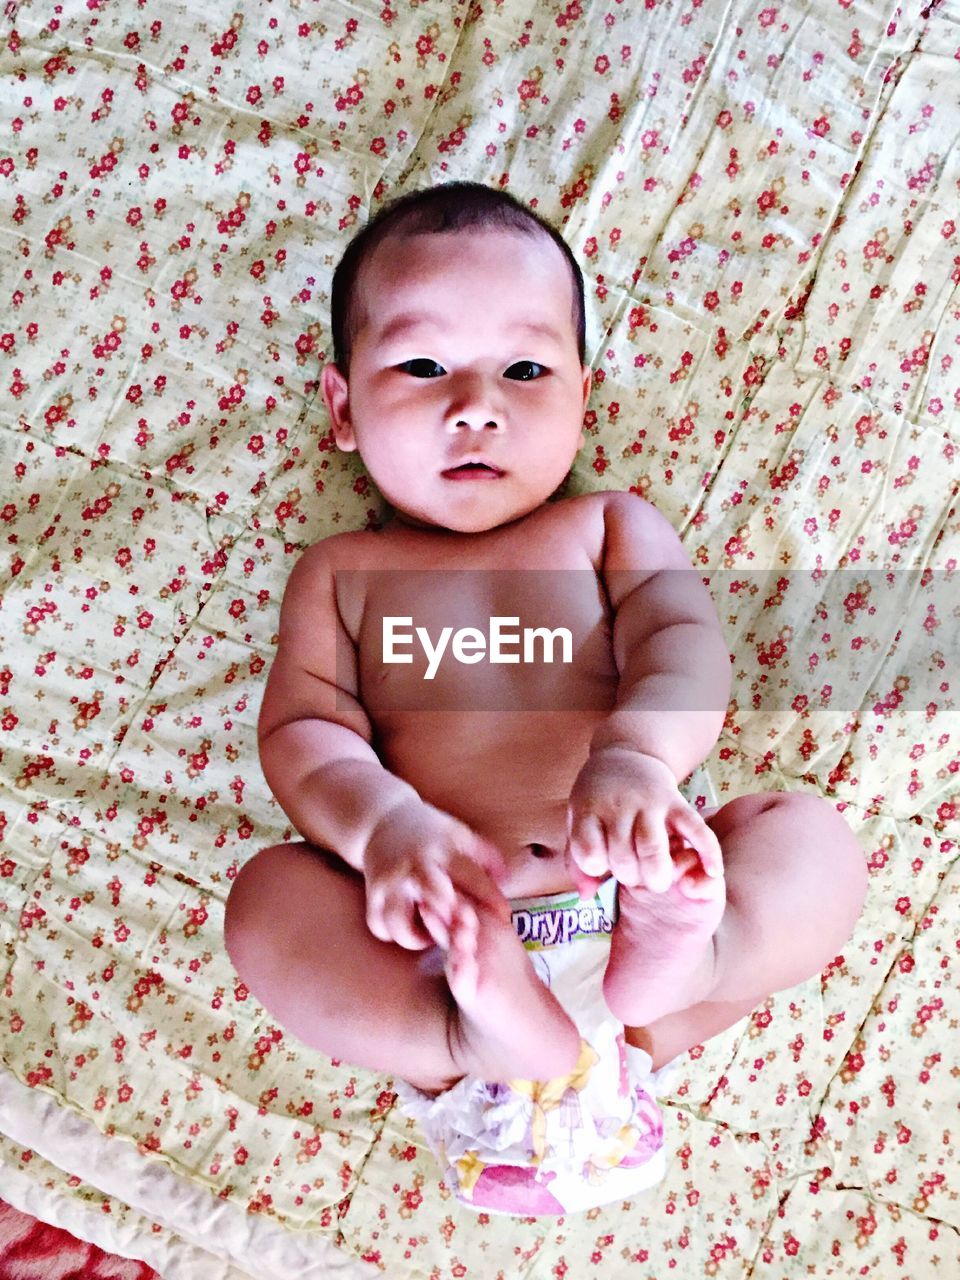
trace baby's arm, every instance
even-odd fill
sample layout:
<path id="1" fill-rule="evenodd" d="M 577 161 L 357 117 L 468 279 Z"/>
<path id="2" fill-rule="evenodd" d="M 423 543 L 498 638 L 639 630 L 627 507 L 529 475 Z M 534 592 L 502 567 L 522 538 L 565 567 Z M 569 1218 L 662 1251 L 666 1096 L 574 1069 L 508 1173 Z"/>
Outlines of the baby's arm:
<path id="1" fill-rule="evenodd" d="M 595 877 L 611 870 L 623 883 L 662 889 L 669 886 L 672 872 L 669 854 L 671 837 L 686 841 L 696 848 L 707 870 L 722 873 L 719 846 L 711 830 L 681 796 L 676 785 L 707 757 L 722 729 L 731 683 L 728 651 L 712 601 L 668 520 L 635 494 L 619 493 L 607 495 L 602 576 L 614 612 L 613 649 L 620 677 L 615 708 L 592 737 L 590 755 L 573 788 L 568 823 L 570 832 L 569 851 L 575 866 Z"/>
<path id="2" fill-rule="evenodd" d="M 258 725 L 260 761 L 269 786 L 298 831 L 311 843 L 332 850 L 356 870 L 361 870 L 367 840 L 380 819 L 397 805 L 418 798 L 413 788 L 383 769 L 371 745 L 372 726 L 357 697 L 357 667 L 353 647 L 338 613 L 332 557 L 326 543 L 318 543 L 303 554 L 289 577 L 281 608 L 279 642 L 264 694 Z"/>
<path id="3" fill-rule="evenodd" d="M 431 918 L 449 922 L 460 891 L 502 914 L 506 905 L 489 874 L 498 871 L 497 854 L 463 824 L 423 801 L 414 788 L 383 767 L 372 746 L 373 728 L 359 700 L 356 651 L 342 621 L 336 599 L 334 560 L 329 540 L 306 551 L 291 573 L 281 607 L 279 643 L 262 702 L 258 728 L 261 765 L 269 786 L 298 832 L 313 845 L 333 851 L 366 878 L 369 926 L 377 937 L 411 947 L 426 947 L 434 939 L 418 920 L 418 908 L 424 904 Z"/>
<path id="4" fill-rule="evenodd" d="M 616 709 L 595 734 L 590 749 L 619 743 L 663 760 L 679 782 L 709 755 L 723 726 L 731 684 L 729 653 L 711 597 L 691 564 L 672 525 L 649 504 L 631 493 L 609 494 L 605 518 L 605 542 L 602 576 L 615 616 L 613 635 L 614 654 L 620 676 Z"/>

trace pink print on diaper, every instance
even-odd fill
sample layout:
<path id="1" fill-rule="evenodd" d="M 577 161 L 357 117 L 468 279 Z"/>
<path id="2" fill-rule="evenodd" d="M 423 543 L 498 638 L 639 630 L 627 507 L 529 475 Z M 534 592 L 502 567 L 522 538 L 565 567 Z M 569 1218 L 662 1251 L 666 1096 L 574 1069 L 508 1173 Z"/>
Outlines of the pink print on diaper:
<path id="1" fill-rule="evenodd" d="M 631 1124 L 641 1132 L 635 1145 L 619 1163 L 622 1168 L 631 1168 L 647 1163 L 663 1146 L 664 1130 L 662 1112 L 654 1099 L 637 1084 L 634 1089 L 636 1108 Z"/>
<path id="2" fill-rule="evenodd" d="M 487 1208 L 520 1216 L 551 1215 L 563 1215 L 565 1210 L 548 1189 L 547 1183 L 557 1176 L 551 1172 L 538 1179 L 536 1170 L 530 1167 L 498 1165 L 485 1167 L 475 1184 L 469 1202 L 473 1209 Z"/>

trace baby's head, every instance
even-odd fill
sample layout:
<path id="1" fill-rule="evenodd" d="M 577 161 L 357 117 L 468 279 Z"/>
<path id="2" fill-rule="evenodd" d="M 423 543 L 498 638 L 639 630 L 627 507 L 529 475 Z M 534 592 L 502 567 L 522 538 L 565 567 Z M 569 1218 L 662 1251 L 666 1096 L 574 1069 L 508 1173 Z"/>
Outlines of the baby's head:
<path id="1" fill-rule="evenodd" d="M 358 451 L 382 494 L 406 523 L 463 532 L 481 532 L 519 518 L 541 505 L 562 483 L 583 440 L 582 426 L 592 374 L 585 362 L 584 284 L 576 261 L 559 233 L 513 197 L 479 184 L 455 183 L 415 192 L 389 204 L 350 242 L 335 272 L 332 293 L 334 361 L 323 368 L 322 387 L 339 447 Z"/>

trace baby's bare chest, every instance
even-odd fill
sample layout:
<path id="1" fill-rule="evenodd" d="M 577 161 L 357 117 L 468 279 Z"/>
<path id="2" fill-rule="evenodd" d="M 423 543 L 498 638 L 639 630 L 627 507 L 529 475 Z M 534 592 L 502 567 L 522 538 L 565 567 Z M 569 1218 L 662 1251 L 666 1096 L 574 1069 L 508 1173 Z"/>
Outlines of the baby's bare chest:
<path id="1" fill-rule="evenodd" d="M 460 714 L 491 711 L 590 711 L 608 707 L 617 678 L 612 645 L 612 615 L 602 583 L 593 568 L 479 569 L 396 569 L 368 572 L 357 646 L 359 697 L 375 726 L 383 732 L 396 727 L 398 719 L 425 709 Z"/>

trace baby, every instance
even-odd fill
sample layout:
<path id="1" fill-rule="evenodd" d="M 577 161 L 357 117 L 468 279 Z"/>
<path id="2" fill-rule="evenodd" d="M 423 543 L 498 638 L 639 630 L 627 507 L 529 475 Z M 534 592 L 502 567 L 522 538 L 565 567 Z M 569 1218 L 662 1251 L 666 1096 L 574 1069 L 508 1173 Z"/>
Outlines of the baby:
<path id="1" fill-rule="evenodd" d="M 627 491 L 557 497 L 580 447 L 589 392 L 582 274 L 561 235 L 531 210 L 502 192 L 466 182 L 421 191 L 388 205 L 353 239 L 335 273 L 332 302 L 335 362 L 324 366 L 321 385 L 338 447 L 357 451 L 392 512 L 382 529 L 341 532 L 307 549 L 290 575 L 258 727 L 262 770 L 303 842 L 264 849 L 241 869 L 227 901 L 226 944 L 237 971 L 270 1014 L 303 1042 L 359 1066 L 396 1075 L 402 1103 L 420 1120 L 459 1198 L 475 1208 L 553 1214 L 623 1198 L 662 1175 L 662 1131 L 651 1072 L 740 1019 L 767 995 L 819 973 L 848 938 L 863 902 L 867 875 L 860 847 L 830 802 L 807 793 L 759 793 L 698 813 L 677 787 L 711 752 L 722 727 L 730 686 L 730 657 L 709 595 L 670 525 L 649 502 Z"/>

